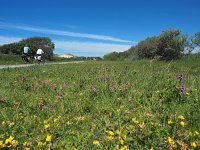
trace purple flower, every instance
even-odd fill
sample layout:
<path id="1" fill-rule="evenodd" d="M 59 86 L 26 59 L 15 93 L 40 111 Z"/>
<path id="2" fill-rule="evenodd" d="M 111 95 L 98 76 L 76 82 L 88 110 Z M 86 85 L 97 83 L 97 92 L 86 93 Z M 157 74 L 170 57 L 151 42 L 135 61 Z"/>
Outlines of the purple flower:
<path id="1" fill-rule="evenodd" d="M 42 79 L 38 79 L 38 84 L 41 84 L 42 81 L 40 80 Z"/>
<path id="2" fill-rule="evenodd" d="M 45 83 L 46 86 L 50 85 L 49 84 L 49 80 L 46 80 Z"/>
<path id="3" fill-rule="evenodd" d="M 184 77 L 182 73 L 179 73 L 178 76 L 178 81 L 182 81 L 184 78 Z"/>
<path id="4" fill-rule="evenodd" d="M 26 80 L 26 76 L 24 74 L 22 77 L 22 81 L 25 81 Z"/>
<path id="5" fill-rule="evenodd" d="M 100 80 L 102 81 L 106 81 L 105 80 L 104 76 L 101 76 Z"/>
<path id="6" fill-rule="evenodd" d="M 107 76 L 106 79 L 108 81 L 110 81 L 110 76 Z"/>
<path id="7" fill-rule="evenodd" d="M 57 86 L 55 84 L 53 87 L 53 90 L 57 90 Z"/>
<path id="8" fill-rule="evenodd" d="M 90 85 L 90 89 L 93 89 L 95 87 L 92 85 Z"/>
<path id="9" fill-rule="evenodd" d="M 132 100 L 129 96 L 128 101 L 128 102 L 132 102 L 130 101 Z"/>
<path id="10" fill-rule="evenodd" d="M 58 95 L 58 97 L 61 97 L 59 98 L 63 97 L 63 92 L 59 92 Z"/>
<path id="11" fill-rule="evenodd" d="M 63 86 L 65 89 L 68 85 L 66 82 L 64 82 Z"/>
<path id="12" fill-rule="evenodd" d="M 180 90 L 181 92 L 185 92 L 186 88 L 185 85 L 181 84 L 183 85 L 180 85 Z"/>
<path id="13" fill-rule="evenodd" d="M 32 88 L 34 87 L 34 83 L 31 84 Z"/>
<path id="14" fill-rule="evenodd" d="M 95 91 L 96 91 L 96 88 L 92 85 L 90 85 L 90 90 Z"/>

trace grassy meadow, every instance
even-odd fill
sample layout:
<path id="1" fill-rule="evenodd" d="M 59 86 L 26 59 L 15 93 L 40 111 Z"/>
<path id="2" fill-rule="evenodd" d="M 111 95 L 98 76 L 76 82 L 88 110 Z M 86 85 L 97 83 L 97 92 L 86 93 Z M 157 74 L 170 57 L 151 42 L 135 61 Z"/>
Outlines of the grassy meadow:
<path id="1" fill-rule="evenodd" d="M 5 69 L 0 69 L 0 148 L 19 149 L 64 149 L 68 150 L 75 149 L 81 150 L 98 149 L 114 149 L 118 150 L 139 149 L 163 150 L 164 149 L 199 149 L 200 147 L 200 89 L 200 59 L 198 58 L 186 58 L 173 62 L 165 62 L 144 60 L 128 62 L 112 62 L 94 61 L 77 64 L 55 65 L 39 65 L 27 68 Z"/>

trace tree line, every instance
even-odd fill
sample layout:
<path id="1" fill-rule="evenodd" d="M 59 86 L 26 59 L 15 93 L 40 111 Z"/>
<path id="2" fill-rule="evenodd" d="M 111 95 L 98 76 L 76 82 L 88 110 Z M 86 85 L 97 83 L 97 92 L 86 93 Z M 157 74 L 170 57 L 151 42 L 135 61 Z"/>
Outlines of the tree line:
<path id="1" fill-rule="evenodd" d="M 190 37 L 185 34 L 182 33 L 181 30 L 177 29 L 167 29 L 169 30 L 164 30 L 160 35 L 152 37 L 149 37 L 144 40 L 139 42 L 138 44 L 123 52 L 114 52 L 104 55 L 104 59 L 107 60 L 124 60 L 128 59 L 130 60 L 147 58 L 152 59 L 157 58 L 155 59 L 170 60 L 174 60 L 179 58 L 186 54 L 191 54 L 194 49 L 198 47 L 199 49 L 200 45 L 200 32 L 198 32 L 193 36 Z M 200 53 L 199 50 L 198 53 Z"/>
<path id="2" fill-rule="evenodd" d="M 38 48 L 41 48 L 44 52 L 44 54 L 45 58 L 51 60 L 53 56 L 53 51 L 55 47 L 55 45 L 51 40 L 50 38 L 46 37 L 30 37 L 32 38 L 23 39 L 20 41 L 15 43 L 0 45 L 0 54 L 6 54 L 17 55 L 21 55 L 22 53 L 23 47 L 26 45 L 28 45 L 31 51 L 31 56 L 33 56 L 35 55 Z"/>

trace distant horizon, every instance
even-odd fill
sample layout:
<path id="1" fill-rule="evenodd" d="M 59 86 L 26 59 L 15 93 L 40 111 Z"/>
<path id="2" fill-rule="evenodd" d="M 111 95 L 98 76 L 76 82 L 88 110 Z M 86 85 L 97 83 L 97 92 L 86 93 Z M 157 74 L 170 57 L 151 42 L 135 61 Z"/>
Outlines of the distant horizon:
<path id="1" fill-rule="evenodd" d="M 59 54 L 70 53 L 76 56 L 97 57 L 103 57 L 104 55 L 114 51 L 119 52 L 125 51 L 148 37 L 157 36 L 164 30 L 172 28 L 180 29 L 183 33 L 191 36 L 200 31 L 200 21 L 199 19 L 200 13 L 199 9 L 200 1 L 196 0 L 180 0 L 174 1 L 170 0 L 166 1 L 154 0 L 151 1 L 147 0 L 136 1 L 138 0 L 127 0 L 123 1 L 117 0 L 107 0 L 97 1 L 85 0 L 84 2 L 80 0 L 59 0 L 55 1 L 53 0 L 48 2 L 39 0 L 30 1 L 20 0 L 21 1 L 2 0 L 0 5 L 4 6 L 0 10 L 0 45 L 7 44 L 31 37 L 39 36 L 40 37 L 49 37 L 55 44 L 55 54 Z"/>

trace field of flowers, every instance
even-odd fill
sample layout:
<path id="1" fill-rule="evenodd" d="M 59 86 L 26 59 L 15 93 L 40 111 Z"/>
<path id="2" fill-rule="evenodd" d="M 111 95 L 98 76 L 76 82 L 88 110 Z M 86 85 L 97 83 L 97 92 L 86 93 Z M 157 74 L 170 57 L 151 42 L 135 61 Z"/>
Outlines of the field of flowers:
<path id="1" fill-rule="evenodd" d="M 149 149 L 153 150 L 160 149 L 200 149 L 200 88 L 200 61 L 195 61 L 189 64 L 187 61 L 167 62 L 157 62 L 142 60 L 141 61 L 125 62 L 85 62 L 81 64 L 51 65 L 39 65 L 27 68 L 5 69 L 0 69 L 0 148 L 19 149 L 23 149 L 27 150 L 34 149 L 87 149 L 114 149 L 118 150 L 139 149 Z"/>

